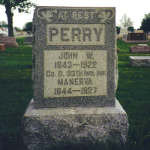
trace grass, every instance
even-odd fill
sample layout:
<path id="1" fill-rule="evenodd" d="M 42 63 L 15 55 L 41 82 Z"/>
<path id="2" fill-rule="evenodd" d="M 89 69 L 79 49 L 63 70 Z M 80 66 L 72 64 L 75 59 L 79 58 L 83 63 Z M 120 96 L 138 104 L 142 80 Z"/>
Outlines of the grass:
<path id="1" fill-rule="evenodd" d="M 125 110 L 128 116 L 129 125 L 130 125 L 127 141 L 125 149 L 129 149 L 134 150 L 132 149 L 139 150 L 149 150 L 150 148 L 150 108 L 150 68 L 148 67 L 133 67 L 129 66 L 129 56 L 141 56 L 139 55 L 146 56 L 150 56 L 150 54 L 133 54 L 129 53 L 129 47 L 132 45 L 137 45 L 135 44 L 125 44 L 120 40 L 119 39 L 117 45 L 119 49 L 120 47 L 120 51 L 118 54 L 118 59 L 119 79 L 118 88 L 116 93 L 116 97 L 119 101 Z M 150 42 L 148 45 L 150 46 Z"/>
<path id="2" fill-rule="evenodd" d="M 22 117 L 29 103 L 33 96 L 32 83 L 32 78 L 31 80 L 32 72 L 32 48 L 25 45 L 23 43 L 25 39 L 23 38 L 17 38 L 17 41 L 20 47 L 14 48 L 6 48 L 5 52 L 0 53 L 0 150 L 26 150 L 21 139 L 20 132 Z M 116 93 L 116 97 L 119 101 L 125 110 L 128 116 L 129 125 L 130 125 L 127 141 L 124 147 L 110 143 L 101 144 L 101 149 L 98 144 L 94 149 L 91 147 L 85 147 L 84 150 L 112 150 L 150 150 L 150 68 L 146 67 L 133 67 L 129 66 L 129 56 L 133 55 L 140 56 L 138 55 L 150 56 L 150 54 L 129 54 L 129 47 L 132 45 L 138 45 L 136 44 L 125 44 L 120 40 L 118 40 L 117 47 L 120 48 L 120 52 L 118 54 L 118 59 L 119 77 L 118 88 Z M 150 46 L 150 42 L 148 45 Z"/>
<path id="3" fill-rule="evenodd" d="M 22 144 L 20 142 L 20 128 L 22 117 L 27 107 L 29 102 L 33 96 L 31 75 L 32 57 L 32 48 L 22 44 L 24 40 L 24 38 L 19 38 L 21 39 L 17 39 L 17 41 L 19 45 L 19 47 L 15 48 L 6 48 L 5 52 L 1 53 L 0 54 L 0 149 L 9 150 L 19 150 Z"/>

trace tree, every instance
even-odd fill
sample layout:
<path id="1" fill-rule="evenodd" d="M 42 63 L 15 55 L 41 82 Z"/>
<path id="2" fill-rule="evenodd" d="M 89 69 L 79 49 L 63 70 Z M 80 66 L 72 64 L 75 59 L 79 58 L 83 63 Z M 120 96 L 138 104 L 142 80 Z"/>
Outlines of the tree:
<path id="1" fill-rule="evenodd" d="M 32 22 L 27 22 L 24 27 L 23 30 L 24 31 L 32 31 Z"/>
<path id="2" fill-rule="evenodd" d="M 150 12 L 149 14 L 145 14 L 145 16 L 142 21 L 140 29 L 143 30 L 144 30 L 144 32 L 150 31 Z"/>
<path id="3" fill-rule="evenodd" d="M 134 28 L 135 27 L 128 27 L 128 31 L 131 31 L 133 34 Z"/>
<path id="4" fill-rule="evenodd" d="M 120 27 L 116 26 L 117 34 L 121 33 L 120 32 Z"/>
<path id="5" fill-rule="evenodd" d="M 30 2 L 30 0 L 0 0 L 0 4 L 5 6 L 6 12 L 8 23 L 8 35 L 10 36 L 14 36 L 13 31 L 13 9 L 19 8 L 18 9 L 19 13 L 23 12 L 28 13 L 30 7 L 31 8 L 33 6 L 35 6 L 35 4 Z"/>
<path id="6" fill-rule="evenodd" d="M 133 26 L 133 23 L 129 17 L 128 18 L 126 14 L 125 13 L 122 17 L 122 19 L 120 21 L 121 27 L 126 27 L 124 28 L 128 27 Z"/>
<path id="7" fill-rule="evenodd" d="M 15 27 L 13 28 L 17 31 L 21 31 L 21 28 Z"/>
<path id="8" fill-rule="evenodd" d="M 7 22 L 3 21 L 0 22 L 0 27 L 8 27 L 8 26 Z"/>

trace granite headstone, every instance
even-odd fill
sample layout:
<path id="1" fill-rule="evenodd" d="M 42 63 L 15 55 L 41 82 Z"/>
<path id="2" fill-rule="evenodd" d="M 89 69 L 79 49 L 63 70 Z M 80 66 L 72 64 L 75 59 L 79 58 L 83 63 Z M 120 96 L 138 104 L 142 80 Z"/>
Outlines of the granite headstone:
<path id="1" fill-rule="evenodd" d="M 142 45 L 136 45 L 134 46 L 130 46 L 130 50 L 129 48 L 130 52 L 131 53 L 150 53 L 150 46 Z"/>
<path id="2" fill-rule="evenodd" d="M 58 146 L 59 148 L 69 144 L 74 145 L 83 145 L 92 143 L 94 147 L 95 142 L 110 140 L 118 142 L 125 142 L 128 130 L 128 124 L 127 115 L 115 97 L 115 93 L 117 85 L 118 76 L 117 67 L 116 41 L 115 36 L 116 32 L 115 17 L 115 8 L 85 8 L 63 7 L 49 7 L 37 6 L 34 13 L 33 26 L 33 86 L 34 96 L 27 109 L 23 117 L 23 136 L 24 142 L 29 149 L 36 149 L 36 150 L 52 148 Z"/>
<path id="3" fill-rule="evenodd" d="M 146 34 L 144 33 L 128 33 L 128 36 L 126 41 L 124 42 L 127 43 L 149 43 L 149 40 L 146 39 Z"/>
<path id="4" fill-rule="evenodd" d="M 37 9 L 34 15 L 34 27 L 36 30 L 34 37 L 35 41 L 33 50 L 34 50 L 33 54 L 35 65 L 33 66 L 34 70 L 33 74 L 34 78 L 34 99 L 36 108 L 47 107 L 78 107 L 94 107 L 115 106 L 115 82 L 114 77 L 115 59 L 115 39 L 112 37 L 115 37 L 114 18 L 114 10 L 110 8 L 108 12 L 106 12 L 106 9 L 83 9 L 78 8 L 77 10 L 74 8 L 71 9 L 67 8 L 59 9 L 46 7 L 42 7 Z M 52 18 L 50 16 L 45 14 L 52 14 Z M 38 57 L 35 56 L 38 54 Z"/>
<path id="5" fill-rule="evenodd" d="M 124 34 L 128 34 L 128 29 L 126 28 L 121 28 L 119 36 L 120 37 L 122 38 Z"/>
<path id="6" fill-rule="evenodd" d="M 134 30 L 134 33 L 144 33 L 144 31 L 142 30 Z"/>
<path id="7" fill-rule="evenodd" d="M 145 33 L 128 33 L 127 41 L 128 40 L 146 40 L 146 36 Z"/>
<path id="8" fill-rule="evenodd" d="M 150 67 L 150 56 L 129 56 L 129 65 L 132 66 L 140 67 L 145 66 Z"/>
<path id="9" fill-rule="evenodd" d="M 32 37 L 25 37 L 25 41 L 24 44 L 32 44 Z"/>
<path id="10" fill-rule="evenodd" d="M 124 34 L 123 37 L 122 41 L 126 41 L 127 39 L 127 34 Z"/>
<path id="11" fill-rule="evenodd" d="M 18 47 L 18 44 L 16 42 L 16 38 L 15 37 L 7 36 L 0 36 L 0 43 L 5 44 L 5 47 Z"/>

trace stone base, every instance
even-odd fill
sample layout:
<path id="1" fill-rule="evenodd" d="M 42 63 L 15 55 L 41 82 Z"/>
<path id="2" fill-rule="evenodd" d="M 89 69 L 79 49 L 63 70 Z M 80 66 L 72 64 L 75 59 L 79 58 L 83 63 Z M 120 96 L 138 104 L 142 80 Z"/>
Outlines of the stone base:
<path id="1" fill-rule="evenodd" d="M 150 67 L 150 56 L 129 56 L 129 65 L 132 66 L 146 66 Z"/>
<path id="2" fill-rule="evenodd" d="M 125 40 L 127 41 L 123 41 L 126 43 L 149 43 L 149 40 Z"/>
<path id="3" fill-rule="evenodd" d="M 0 52 L 4 52 L 5 50 L 5 44 L 0 44 Z"/>
<path id="4" fill-rule="evenodd" d="M 5 46 L 8 47 L 18 47 L 18 44 L 16 43 L 5 43 Z"/>
<path id="5" fill-rule="evenodd" d="M 56 147 L 63 147 L 68 145 L 87 145 L 90 143 L 93 145 L 102 141 L 110 140 L 117 142 L 125 142 L 127 136 L 129 125 L 128 126 L 127 114 L 116 99 L 116 107 L 92 108 L 50 108 L 34 109 L 34 101 L 32 100 L 29 105 L 23 117 L 22 124 L 22 129 L 23 139 L 25 144 L 29 150 L 33 150 L 50 149 Z"/>
<path id="6" fill-rule="evenodd" d="M 23 44 L 32 44 L 32 42 L 23 42 Z"/>

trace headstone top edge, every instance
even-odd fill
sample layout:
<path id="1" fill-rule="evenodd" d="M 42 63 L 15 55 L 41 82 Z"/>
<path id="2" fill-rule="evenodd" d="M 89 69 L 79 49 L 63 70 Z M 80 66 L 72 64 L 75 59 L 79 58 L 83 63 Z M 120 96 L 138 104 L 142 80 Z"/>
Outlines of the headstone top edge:
<path id="1" fill-rule="evenodd" d="M 150 56 L 129 56 L 129 58 L 134 59 L 145 59 L 150 58 Z"/>
<path id="2" fill-rule="evenodd" d="M 115 17 L 116 10 L 115 7 L 63 7 L 53 6 L 55 7 L 49 6 L 36 6 L 36 8 L 34 12 L 34 18 L 46 19 L 49 23 L 55 22 L 56 23 L 66 23 L 64 22 L 71 23 L 103 23 L 109 21 L 114 21 Z M 55 21 L 54 19 L 55 17 Z"/>
<path id="3" fill-rule="evenodd" d="M 57 9 L 55 8 L 60 9 L 102 9 L 100 8 L 107 9 L 116 9 L 116 7 L 78 7 L 74 6 L 76 7 L 72 6 L 36 6 L 36 8 L 53 8 Z"/>

